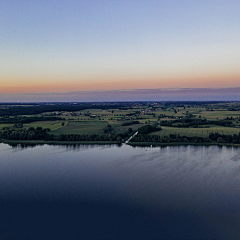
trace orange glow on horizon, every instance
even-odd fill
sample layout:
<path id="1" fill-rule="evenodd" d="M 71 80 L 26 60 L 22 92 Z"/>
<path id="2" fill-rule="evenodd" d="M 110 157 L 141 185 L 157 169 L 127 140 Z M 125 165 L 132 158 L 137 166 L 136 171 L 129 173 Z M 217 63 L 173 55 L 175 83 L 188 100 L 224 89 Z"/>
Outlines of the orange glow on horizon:
<path id="1" fill-rule="evenodd" d="M 156 78 L 149 78 L 144 77 L 137 79 L 132 78 L 130 79 L 112 79 L 106 78 L 106 80 L 102 79 L 86 79 L 82 80 L 70 79 L 55 79 L 43 80 L 39 79 L 34 81 L 28 80 L 21 80 L 7 79 L 1 84 L 0 91 L 1 94 L 35 93 L 63 92 L 86 91 L 116 90 L 129 89 L 143 89 L 178 88 L 215 88 L 236 87 L 240 87 L 240 75 L 235 74 L 231 76 L 217 76 L 217 75 L 209 77 L 205 76 L 193 77 L 191 76 L 179 78 L 168 78 L 164 79 L 155 77 Z M 18 81 L 21 84 L 17 84 Z"/>

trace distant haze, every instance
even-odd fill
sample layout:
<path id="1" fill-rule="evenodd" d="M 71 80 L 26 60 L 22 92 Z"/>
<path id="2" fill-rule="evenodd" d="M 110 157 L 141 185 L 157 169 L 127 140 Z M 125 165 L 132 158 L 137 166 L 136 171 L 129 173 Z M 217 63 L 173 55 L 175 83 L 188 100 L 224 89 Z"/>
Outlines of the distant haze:
<path id="1" fill-rule="evenodd" d="M 40 93 L 10 94 L 0 94 L 0 102 L 75 102 L 106 102 L 129 101 L 240 101 L 240 87 L 238 88 L 220 88 L 216 89 L 210 88 L 199 88 L 187 89 L 183 88 L 177 89 L 143 89 L 129 90 L 95 91 L 79 91 L 63 93 Z"/>

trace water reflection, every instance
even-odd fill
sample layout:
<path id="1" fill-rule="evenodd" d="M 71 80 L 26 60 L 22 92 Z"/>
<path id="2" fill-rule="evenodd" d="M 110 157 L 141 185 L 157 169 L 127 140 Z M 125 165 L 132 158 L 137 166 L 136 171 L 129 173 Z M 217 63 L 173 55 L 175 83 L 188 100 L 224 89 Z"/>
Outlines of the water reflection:
<path id="1" fill-rule="evenodd" d="M 19 146 L 13 147 L 0 143 L 0 195 L 1 217 L 0 236 L 7 231 L 11 239 L 54 239 L 54 235 L 61 239 L 79 239 L 79 235 L 84 239 L 220 239 L 240 239 L 240 175 L 239 148 L 212 146 L 178 146 L 156 147 L 132 147 L 125 145 L 76 145 L 24 147 Z"/>
<path id="2" fill-rule="evenodd" d="M 61 144 L 63 145 L 49 144 L 42 143 L 40 144 L 36 144 L 26 143 L 28 144 L 22 143 L 18 144 L 14 143 L 9 143 L 8 145 L 12 147 L 15 151 L 21 151 L 26 149 L 33 148 L 41 146 L 50 146 L 60 148 L 58 147 L 62 147 L 66 150 L 64 151 L 79 151 L 89 149 L 99 148 L 105 150 L 103 149 L 114 147 L 122 147 L 122 144 L 99 144 L 101 145 L 95 144 L 90 144 L 92 145 L 86 144 Z"/>

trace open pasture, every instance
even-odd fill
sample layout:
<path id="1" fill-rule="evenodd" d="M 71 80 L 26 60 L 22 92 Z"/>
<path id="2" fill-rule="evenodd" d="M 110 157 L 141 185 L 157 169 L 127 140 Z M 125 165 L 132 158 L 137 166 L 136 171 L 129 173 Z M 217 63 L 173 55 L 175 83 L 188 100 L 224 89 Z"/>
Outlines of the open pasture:
<path id="1" fill-rule="evenodd" d="M 216 126 L 218 127 L 202 128 L 185 128 L 167 127 L 162 127 L 162 130 L 157 132 L 153 132 L 149 134 L 153 135 L 168 136 L 171 134 L 174 134 L 182 136 L 193 137 L 195 136 L 207 138 L 209 135 L 209 133 L 216 133 L 228 135 L 239 134 L 240 130 L 240 128 L 236 128 L 226 127 Z"/>

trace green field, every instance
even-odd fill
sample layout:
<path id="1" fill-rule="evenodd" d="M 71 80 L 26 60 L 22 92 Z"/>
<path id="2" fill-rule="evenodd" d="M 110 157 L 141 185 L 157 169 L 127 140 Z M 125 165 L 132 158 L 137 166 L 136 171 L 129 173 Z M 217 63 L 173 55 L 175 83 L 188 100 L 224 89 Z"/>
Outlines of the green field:
<path id="1" fill-rule="evenodd" d="M 37 121 L 39 122 L 34 122 L 27 124 L 23 124 L 23 128 L 29 129 L 27 128 L 31 127 L 38 128 L 36 127 L 48 128 L 52 131 L 63 127 L 62 126 L 63 121 Z M 67 124 L 67 122 L 64 123 Z"/>
<path id="2" fill-rule="evenodd" d="M 178 134 L 181 136 L 193 137 L 195 136 L 207 138 L 209 135 L 209 133 L 216 133 L 228 135 L 239 134 L 240 130 L 240 128 L 223 127 L 219 126 L 218 127 L 202 128 L 184 128 L 166 127 L 162 127 L 162 130 L 157 132 L 149 133 L 152 135 L 168 136 L 171 134 Z"/>
<path id="3" fill-rule="evenodd" d="M 69 134 L 94 134 L 92 133 L 99 134 L 103 134 L 103 131 L 104 127 L 108 125 L 108 123 L 104 121 L 81 121 L 77 122 L 68 122 L 68 124 L 56 130 L 51 131 L 54 135 Z"/>
<path id="4" fill-rule="evenodd" d="M 133 131 L 137 131 L 138 129 L 139 128 L 147 124 L 132 124 L 134 125 L 124 126 L 118 126 L 114 127 L 114 132 L 118 134 L 119 133 L 127 132 L 129 128 L 132 128 Z"/>
<path id="5" fill-rule="evenodd" d="M 200 115 L 205 118 L 210 120 L 217 119 L 223 119 L 227 117 L 236 117 L 240 116 L 239 112 L 237 111 L 203 111 L 198 114 Z"/>

